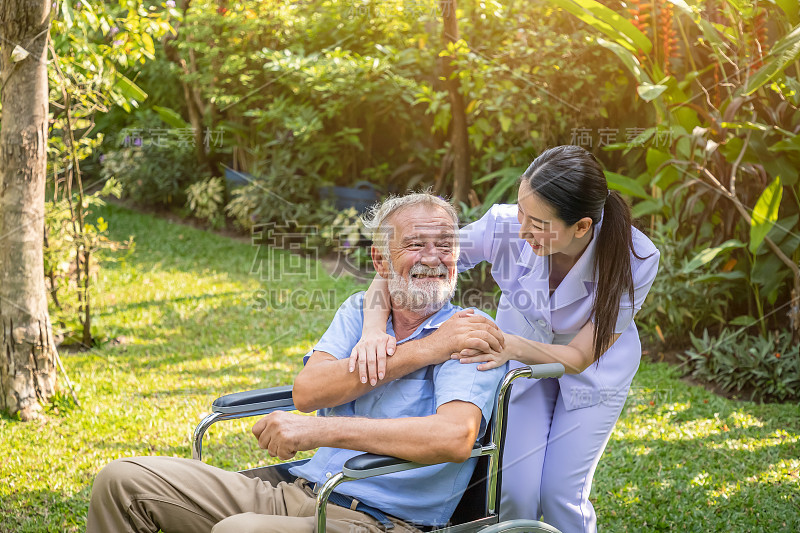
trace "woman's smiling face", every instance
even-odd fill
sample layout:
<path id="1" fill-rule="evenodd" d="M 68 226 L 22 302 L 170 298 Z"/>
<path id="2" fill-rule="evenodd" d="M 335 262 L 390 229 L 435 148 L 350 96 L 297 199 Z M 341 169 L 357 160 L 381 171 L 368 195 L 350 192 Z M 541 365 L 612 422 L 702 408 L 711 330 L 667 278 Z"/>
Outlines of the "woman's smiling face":
<path id="1" fill-rule="evenodd" d="M 518 193 L 518 219 L 521 225 L 519 237 L 527 242 L 538 256 L 545 256 L 566 251 L 577 237 L 576 230 L 581 232 L 581 236 L 586 233 L 577 229 L 578 224 L 567 226 L 564 221 L 557 216 L 553 207 L 534 191 L 526 180 L 522 180 Z"/>

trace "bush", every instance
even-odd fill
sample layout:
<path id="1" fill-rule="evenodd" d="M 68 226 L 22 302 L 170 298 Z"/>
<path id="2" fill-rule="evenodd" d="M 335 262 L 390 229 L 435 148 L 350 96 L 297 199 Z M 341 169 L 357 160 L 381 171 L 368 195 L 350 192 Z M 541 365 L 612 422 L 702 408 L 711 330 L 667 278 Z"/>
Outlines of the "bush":
<path id="1" fill-rule="evenodd" d="M 765 401 L 800 401 L 800 345 L 793 343 L 790 332 L 774 333 L 766 337 L 749 335 L 742 330 L 734 331 L 723 329 L 717 337 L 709 335 L 706 330 L 701 337 L 691 336 L 693 348 L 686 351 L 682 358 L 691 370 L 690 376 L 719 385 L 725 392 L 750 392 L 750 399 Z"/>
<path id="2" fill-rule="evenodd" d="M 226 207 L 226 211 L 242 229 L 249 230 L 254 224 L 274 223 L 277 229 L 292 232 L 294 225 L 316 225 L 323 217 L 323 210 L 317 197 L 315 187 L 318 178 L 310 158 L 310 154 L 300 151 L 295 153 L 291 148 L 287 147 L 270 155 L 269 164 L 259 164 L 253 170 L 254 177 L 246 184 L 233 190 L 231 200 Z"/>
<path id="3" fill-rule="evenodd" d="M 125 147 L 105 155 L 101 174 L 103 178 L 115 177 L 121 185 L 123 197 L 128 198 L 137 203 L 146 205 L 181 206 L 186 202 L 186 187 L 198 179 L 198 172 L 193 153 L 176 145 L 158 146 L 140 146 Z"/>
<path id="4" fill-rule="evenodd" d="M 208 178 L 204 180 L 190 185 L 187 189 L 187 206 L 195 217 L 209 222 L 215 228 L 224 226 L 224 215 L 222 210 L 225 203 L 225 185 L 222 178 Z"/>
<path id="5" fill-rule="evenodd" d="M 75 193 L 72 198 L 64 197 L 56 201 L 48 200 L 45 206 L 45 235 L 43 255 L 46 284 L 49 294 L 50 314 L 57 340 L 63 339 L 63 344 L 83 344 L 87 349 L 97 336 L 91 324 L 95 280 L 100 265 L 111 261 L 124 260 L 125 256 L 115 257 L 110 252 L 121 250 L 133 251 L 134 244 L 132 238 L 125 242 L 118 242 L 108 238 L 108 222 L 101 217 L 94 220 L 86 220 L 82 228 L 76 213 L 79 207 L 79 196 Z M 83 197 L 83 216 L 92 219 L 92 210 L 106 205 L 102 197 L 119 196 L 121 187 L 111 178 L 101 190 Z"/>
<path id="6" fill-rule="evenodd" d="M 651 239 L 661 254 L 658 274 L 642 308 L 637 314 L 636 320 L 646 334 L 659 339 L 671 348 L 686 348 L 689 342 L 688 333 L 698 334 L 707 328 L 716 334 L 727 325 L 734 297 L 743 276 L 736 272 L 719 272 L 727 261 L 726 254 L 720 254 L 708 263 L 708 272 L 702 272 L 692 259 L 698 253 L 691 237 L 679 237 L 675 221 L 657 225 L 651 233 Z"/>
<path id="7" fill-rule="evenodd" d="M 186 187 L 206 176 L 200 168 L 192 145 L 194 140 L 176 136 L 174 130 L 166 130 L 164 124 L 155 112 L 147 110 L 140 115 L 136 127 L 128 128 L 118 134 L 116 140 L 116 149 L 104 154 L 101 175 L 105 180 L 113 176 L 121 184 L 123 196 L 143 205 L 182 206 L 186 203 Z"/>
<path id="8" fill-rule="evenodd" d="M 324 246 L 336 253 L 341 264 L 360 270 L 371 269 L 372 261 L 370 252 L 371 246 L 371 236 L 365 227 L 357 210 L 351 207 L 337 213 L 330 223 L 324 223 L 321 228 L 320 235 Z"/>
<path id="9" fill-rule="evenodd" d="M 800 154 L 796 127 L 800 120 L 800 83 L 796 63 L 800 41 L 796 3 L 743 3 L 741 9 L 732 9 L 723 2 L 691 3 L 663 1 L 628 5 L 625 25 L 618 14 L 592 0 L 585 0 L 586 12 L 568 9 L 595 30 L 595 42 L 614 53 L 637 81 L 635 105 L 647 103 L 646 111 L 653 122 L 636 139 L 603 148 L 619 154 L 620 165 L 608 167 L 631 177 L 608 173 L 610 187 L 636 198 L 634 213 L 672 222 L 676 229 L 674 234 L 682 245 L 683 260 L 672 290 L 678 304 L 663 304 L 670 315 L 699 312 L 736 325 L 753 325 L 765 338 L 771 329 L 792 328 L 796 340 L 800 338 L 800 309 L 795 301 L 800 295 L 800 237 L 795 233 L 800 215 Z M 719 313 L 719 303 L 712 299 L 697 301 L 698 307 L 685 307 L 681 292 L 698 293 L 698 285 L 720 282 L 731 291 L 730 304 Z M 550 5 L 564 7 L 571 2 L 549 0 Z"/>

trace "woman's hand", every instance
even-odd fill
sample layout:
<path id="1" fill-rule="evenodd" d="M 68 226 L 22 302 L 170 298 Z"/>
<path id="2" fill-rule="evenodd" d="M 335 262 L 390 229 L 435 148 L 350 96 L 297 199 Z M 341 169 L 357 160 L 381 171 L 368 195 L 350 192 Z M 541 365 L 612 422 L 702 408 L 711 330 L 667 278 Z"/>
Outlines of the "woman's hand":
<path id="1" fill-rule="evenodd" d="M 512 358 L 512 355 L 506 344 L 505 339 L 501 346 L 497 347 L 496 345 L 487 343 L 482 335 L 478 332 L 473 332 L 468 333 L 463 343 L 463 348 L 459 351 L 452 354 L 450 359 L 459 360 L 462 364 L 475 363 L 480 363 L 477 370 L 488 370 L 502 366 Z"/>
<path id="2" fill-rule="evenodd" d="M 362 337 L 351 351 L 349 371 L 353 373 L 358 365 L 361 382 L 366 384 L 368 378 L 371 385 L 375 386 L 379 380 L 384 378 L 386 371 L 386 358 L 394 354 L 396 347 L 396 339 L 384 331 L 377 330 L 363 333 Z"/>
<path id="3" fill-rule="evenodd" d="M 493 321 L 483 316 L 475 314 L 474 309 L 465 309 L 455 314 L 442 324 L 429 338 L 436 341 L 443 343 L 442 359 L 430 363 L 432 364 L 441 363 L 451 358 L 451 354 L 458 353 L 464 350 L 475 350 L 475 355 L 503 350 L 505 346 L 505 338 L 502 332 Z"/>
<path id="4" fill-rule="evenodd" d="M 462 364 L 475 363 L 480 363 L 477 368 L 482 371 L 497 368 L 505 364 L 511 358 L 505 349 L 498 351 L 493 350 L 487 353 L 483 353 L 478 350 L 469 349 L 458 353 L 453 353 L 451 358 L 459 360 Z"/>

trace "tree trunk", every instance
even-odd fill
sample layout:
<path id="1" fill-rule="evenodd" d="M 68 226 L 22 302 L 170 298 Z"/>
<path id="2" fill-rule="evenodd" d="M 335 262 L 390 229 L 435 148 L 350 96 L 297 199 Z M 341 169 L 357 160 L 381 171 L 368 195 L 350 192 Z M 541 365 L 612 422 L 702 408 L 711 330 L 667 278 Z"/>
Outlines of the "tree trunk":
<path id="1" fill-rule="evenodd" d="M 460 82 L 455 73 L 455 69 L 451 64 L 452 57 L 442 56 L 442 68 L 451 105 L 451 142 L 453 157 L 453 170 L 454 174 L 453 197 L 457 204 L 461 202 L 468 203 L 469 193 L 471 189 L 470 156 L 467 121 L 464 100 L 460 90 Z M 453 43 L 459 40 L 458 26 L 456 16 L 457 0 L 440 0 L 440 6 L 443 18 L 443 44 Z"/>
<path id="2" fill-rule="evenodd" d="M 46 166 L 48 104 L 48 80 L 46 48 L 50 25 L 51 0 L 3 0 L 0 4 L 0 35 L 4 36 L 0 55 L 0 82 L 2 86 L 2 127 L 0 131 L 0 329 L 0 409 L 16 414 L 23 420 L 34 418 L 41 409 L 41 404 L 53 395 L 56 380 L 55 361 L 56 354 L 48 312 L 43 263 L 44 204 Z M 18 54 L 24 49 L 29 55 L 23 59 L 13 60 L 12 54 L 16 48 Z"/>
<path id="3" fill-rule="evenodd" d="M 190 85 L 182 79 L 180 79 L 189 116 L 189 121 L 193 128 L 196 151 L 197 161 L 201 167 L 209 170 L 213 175 L 215 170 L 208 157 L 206 150 L 203 126 L 203 112 L 202 101 L 199 91 Z M 177 40 L 180 29 L 180 23 L 176 22 L 174 26 L 174 35 L 165 34 L 163 41 L 166 58 L 180 67 L 186 76 L 197 71 L 194 61 L 189 66 L 180 55 L 177 47 L 173 45 L 172 41 Z M 191 0 L 183 0 L 181 4 L 184 20 L 190 7 Z M 193 52 L 189 52 L 193 59 Z"/>

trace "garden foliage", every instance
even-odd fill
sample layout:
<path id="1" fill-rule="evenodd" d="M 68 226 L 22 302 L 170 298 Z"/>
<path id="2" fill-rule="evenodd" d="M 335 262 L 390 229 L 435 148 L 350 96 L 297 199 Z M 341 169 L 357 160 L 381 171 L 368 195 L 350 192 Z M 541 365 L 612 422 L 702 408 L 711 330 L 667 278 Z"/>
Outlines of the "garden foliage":
<path id="1" fill-rule="evenodd" d="M 89 222 L 90 209 L 102 204 L 101 195 L 120 194 L 122 190 L 110 174 L 97 180 L 95 161 L 105 137 L 97 126 L 97 118 L 116 106 L 128 113 L 136 108 L 148 95 L 127 75 L 155 56 L 155 40 L 171 29 L 166 12 L 140 0 L 121 0 L 109 3 L 63 0 L 54 3 L 49 46 L 50 67 L 48 71 L 52 117 L 48 134 L 48 163 L 47 208 L 44 249 L 46 278 L 50 281 L 51 309 L 59 336 L 89 347 L 95 342 L 92 326 L 92 285 L 103 250 L 121 248 L 124 244 L 111 241 L 105 236 L 108 221 Z"/>
<path id="2" fill-rule="evenodd" d="M 789 332 L 795 344 L 800 343 L 800 184 L 798 180 L 800 157 L 800 20 L 796 2 L 763 2 L 744 0 L 707 0 L 687 3 L 683 0 L 628 1 L 624 10 L 615 11 L 593 0 L 549 0 L 550 4 L 568 11 L 595 30 L 595 43 L 611 51 L 634 79 L 639 102 L 647 102 L 652 124 L 633 142 L 604 148 L 622 151 L 621 163 L 609 177 L 611 185 L 634 198 L 634 213 L 649 218 L 653 231 L 659 221 L 667 221 L 657 236 L 664 247 L 664 267 L 641 317 L 662 338 L 678 339 L 710 329 L 719 342 L 704 342 L 704 357 L 721 364 L 702 365 L 696 351 L 687 359 L 695 372 L 720 381 L 725 388 L 741 386 L 743 379 L 759 387 L 766 386 L 743 368 L 722 364 L 726 351 L 747 353 L 736 340 L 747 330 L 760 335 L 773 353 L 780 353 L 777 330 Z M 765 358 L 748 358 L 762 372 L 771 372 Z M 780 396 L 798 398 L 797 390 L 782 390 Z M 778 396 L 774 384 L 761 395 Z M 735 377 L 724 377 L 726 365 Z M 731 335 L 728 326 L 741 327 Z"/>
<path id="3" fill-rule="evenodd" d="M 184 87 L 185 101 L 167 95 L 153 107 L 166 127 L 184 128 L 193 109 L 200 111 L 202 127 L 223 137 L 224 142 L 195 148 L 212 164 L 192 170 L 183 182 L 177 170 L 157 179 L 177 179 L 169 188 L 147 184 L 148 201 L 168 204 L 190 185 L 197 205 L 215 196 L 196 183 L 231 167 L 249 176 L 246 185 L 225 193 L 225 214 L 243 228 L 270 221 L 287 231 L 328 224 L 336 217 L 319 199 L 318 187 L 368 181 L 388 192 L 431 185 L 437 193 L 451 193 L 450 104 L 442 79 L 442 60 L 451 63 L 467 106 L 473 190 L 469 204 L 460 205 L 465 220 L 473 220 L 495 202 L 515 201 L 518 177 L 535 155 L 548 146 L 572 143 L 588 147 L 605 165 L 610 186 L 630 198 L 635 214 L 663 252 L 662 271 L 639 317 L 647 332 L 670 348 L 689 348 L 689 333 L 723 338 L 731 326 L 768 340 L 777 338 L 772 331 L 788 331 L 800 342 L 800 190 L 798 186 L 800 115 L 800 16 L 795 2 L 743 0 L 603 0 L 549 0 L 545 2 L 461 2 L 458 10 L 460 41 L 442 44 L 440 2 L 246 1 L 226 5 L 208 0 L 184 2 L 168 12 L 179 29 L 170 42 L 177 55 L 158 58 L 143 70 L 142 87 L 152 92 L 165 85 Z M 114 172 L 131 196 L 139 194 L 137 175 L 150 175 L 151 162 L 164 156 L 147 147 Z"/>

